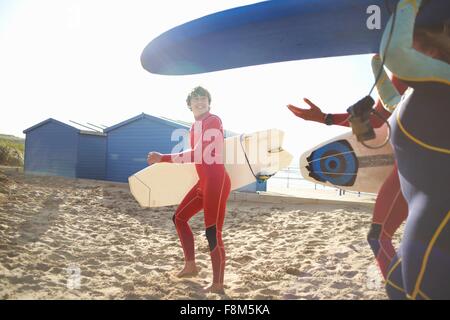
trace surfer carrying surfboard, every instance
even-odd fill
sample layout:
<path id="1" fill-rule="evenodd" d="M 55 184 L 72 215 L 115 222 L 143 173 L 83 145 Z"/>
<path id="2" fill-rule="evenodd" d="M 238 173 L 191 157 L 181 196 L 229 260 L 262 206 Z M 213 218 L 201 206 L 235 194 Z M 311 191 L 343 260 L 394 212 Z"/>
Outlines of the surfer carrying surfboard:
<path id="1" fill-rule="evenodd" d="M 161 154 L 157 152 L 149 152 L 147 161 L 149 165 L 160 162 L 183 163 L 194 162 L 199 179 L 192 189 L 188 192 L 178 207 L 173 217 L 174 223 L 184 252 L 185 266 L 178 274 L 179 278 L 197 275 L 198 271 L 195 260 L 194 238 L 188 222 L 196 213 L 203 209 L 206 234 L 209 246 L 213 272 L 213 280 L 211 285 L 204 290 L 208 292 L 224 293 L 225 250 L 222 238 L 222 229 L 224 221 L 227 201 L 230 191 L 231 185 L 229 176 L 225 169 L 223 158 L 224 134 L 221 119 L 217 116 L 210 113 L 211 94 L 203 87 L 196 87 L 189 94 L 186 101 L 189 108 L 193 113 L 195 121 L 190 130 L 190 150 L 179 153 L 167 154 Z"/>
<path id="2" fill-rule="evenodd" d="M 380 51 L 388 69 L 413 89 L 402 97 L 397 93 L 392 96 L 392 86 L 388 95 L 379 92 L 384 104 L 393 106 L 396 110 L 390 120 L 392 131 L 391 141 L 397 161 L 401 188 L 410 209 L 398 256 L 391 262 L 386 285 L 387 293 L 391 299 L 450 299 L 450 209 L 448 197 L 450 193 L 450 132 L 449 128 L 450 74 L 450 13 L 434 11 L 435 15 L 446 14 L 441 24 L 428 28 L 415 26 L 416 15 L 423 10 L 427 10 L 445 2 L 435 1 L 401 0 L 385 29 Z"/>
<path id="3" fill-rule="evenodd" d="M 375 204 L 373 213 L 371 226 L 367 238 L 369 244 L 374 254 L 382 274 L 384 278 L 386 278 L 391 260 L 396 256 L 396 251 L 392 243 L 392 237 L 403 221 L 406 219 L 408 210 L 406 202 L 401 192 L 397 169 L 397 165 L 394 163 L 394 168 L 379 190 Z M 349 117 L 349 113 L 335 114 L 324 114 L 319 107 L 306 98 L 303 101 L 311 107 L 307 109 L 299 108 L 291 104 L 287 106 L 293 114 L 305 120 L 318 122 L 330 125 L 350 126 Z M 378 99 L 374 107 L 384 118 L 388 118 L 392 114 L 383 107 L 382 100 Z M 370 119 L 372 127 L 377 128 L 383 125 L 384 121 L 373 113 Z M 392 81 L 396 89 L 402 93 L 406 90 L 407 86 L 393 76 Z M 379 59 L 375 56 L 374 59 Z"/>

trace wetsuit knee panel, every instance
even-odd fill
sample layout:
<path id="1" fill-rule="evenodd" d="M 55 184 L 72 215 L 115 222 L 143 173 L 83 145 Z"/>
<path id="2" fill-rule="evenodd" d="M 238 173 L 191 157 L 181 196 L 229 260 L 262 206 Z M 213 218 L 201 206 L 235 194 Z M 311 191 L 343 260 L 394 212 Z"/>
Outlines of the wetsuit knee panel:
<path id="1" fill-rule="evenodd" d="M 217 245 L 217 236 L 216 225 L 214 225 L 207 228 L 205 233 L 209 244 L 210 251 L 213 251 Z"/>
<path id="2" fill-rule="evenodd" d="M 367 240 L 371 248 L 375 255 L 378 255 L 378 253 L 380 249 L 380 244 L 379 240 L 381 235 L 382 229 L 382 225 L 378 224 L 371 224 L 371 227 L 367 236 Z"/>
<path id="3" fill-rule="evenodd" d="M 369 231 L 367 237 L 368 242 L 373 241 L 371 240 L 376 240 L 380 239 L 381 234 L 382 230 L 382 225 L 380 224 L 376 224 L 372 223 Z"/>

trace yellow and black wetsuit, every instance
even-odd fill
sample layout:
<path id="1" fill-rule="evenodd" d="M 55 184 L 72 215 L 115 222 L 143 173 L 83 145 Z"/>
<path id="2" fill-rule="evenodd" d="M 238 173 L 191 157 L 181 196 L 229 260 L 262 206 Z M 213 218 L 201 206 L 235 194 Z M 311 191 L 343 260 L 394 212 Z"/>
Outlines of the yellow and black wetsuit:
<path id="1" fill-rule="evenodd" d="M 412 49 L 415 18 L 422 5 L 422 0 L 400 0 L 396 10 L 396 19 L 389 46 L 387 45 L 393 18 L 387 25 L 380 52 L 385 55 L 385 63 L 392 73 L 413 88 L 402 97 L 393 94 L 392 86 L 387 91 L 391 94 L 385 94 L 385 106 L 395 110 L 390 122 L 392 129 L 392 143 L 397 161 L 402 193 L 408 203 L 409 212 L 398 256 L 392 261 L 386 282 L 387 293 L 391 299 L 450 299 L 450 78 L 450 64 L 433 58 Z"/>

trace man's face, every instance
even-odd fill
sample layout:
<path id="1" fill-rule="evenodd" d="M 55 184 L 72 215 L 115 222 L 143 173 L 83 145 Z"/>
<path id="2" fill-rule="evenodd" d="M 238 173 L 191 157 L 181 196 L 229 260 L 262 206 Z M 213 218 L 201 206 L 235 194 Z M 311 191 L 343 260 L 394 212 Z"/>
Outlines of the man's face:
<path id="1" fill-rule="evenodd" d="M 208 112 L 210 108 L 209 101 L 207 96 L 192 96 L 190 102 L 190 106 L 195 116 L 197 116 L 201 115 L 206 112 Z"/>

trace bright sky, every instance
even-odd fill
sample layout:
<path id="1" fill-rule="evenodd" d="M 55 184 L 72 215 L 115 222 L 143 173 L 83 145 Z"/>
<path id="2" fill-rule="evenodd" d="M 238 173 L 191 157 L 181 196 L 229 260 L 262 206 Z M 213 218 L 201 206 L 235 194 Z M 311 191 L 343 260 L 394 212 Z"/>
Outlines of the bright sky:
<path id="1" fill-rule="evenodd" d="M 345 112 L 346 108 L 368 93 L 373 81 L 370 65 L 370 55 L 288 62 L 229 70 L 190 76 L 165 76 L 150 74 L 141 67 L 140 55 L 146 44 L 161 33 L 184 22 L 218 11 L 255 2 L 234 0 L 192 0 L 188 1 L 108 0 L 0 0 L 0 104 L 1 108 L 0 133 L 24 137 L 23 130 L 50 117 L 63 121 L 73 120 L 77 122 L 112 125 L 142 113 L 188 121 L 192 121 L 192 115 L 185 105 L 185 99 L 190 89 L 198 85 L 206 87 L 212 94 L 212 111 L 222 118 L 225 128 L 238 132 L 249 132 L 270 128 L 278 128 L 285 131 L 285 147 L 297 158 L 300 153 L 317 144 L 349 129 L 321 125 L 296 118 L 285 106 L 289 103 L 302 107 L 301 97 L 308 97 L 326 112 Z"/>

